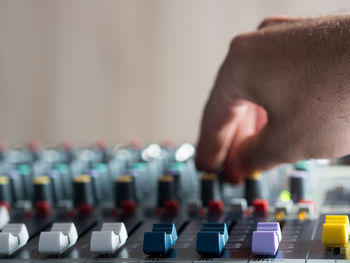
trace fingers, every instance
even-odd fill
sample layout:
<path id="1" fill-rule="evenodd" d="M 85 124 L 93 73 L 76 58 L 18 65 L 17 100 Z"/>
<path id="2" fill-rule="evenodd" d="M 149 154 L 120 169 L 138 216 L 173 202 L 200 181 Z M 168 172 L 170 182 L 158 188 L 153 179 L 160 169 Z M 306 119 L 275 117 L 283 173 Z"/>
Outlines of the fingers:
<path id="1" fill-rule="evenodd" d="M 266 124 L 268 120 L 267 117 L 267 113 L 265 109 L 258 105 L 256 105 L 256 132 L 259 132 Z"/>
<path id="2" fill-rule="evenodd" d="M 237 128 L 225 161 L 224 166 L 224 171 L 223 175 L 225 180 L 233 184 L 239 183 L 243 179 L 245 175 L 242 170 L 239 156 L 237 150 L 242 143 L 248 138 L 256 134 L 257 128 L 258 108 L 261 108 L 255 104 L 247 102 L 248 106 L 248 109 L 243 116 L 240 121 Z"/>
<path id="3" fill-rule="evenodd" d="M 270 121 L 267 125 L 263 127 L 261 131 L 253 136 L 245 140 L 239 147 L 238 151 L 241 167 L 241 171 L 248 173 L 253 170 L 257 169 L 268 170 L 281 163 L 290 163 L 305 159 L 305 155 L 303 150 L 303 146 L 300 139 L 302 136 L 296 129 L 296 127 L 290 127 L 292 123 L 282 123 L 285 121 L 273 122 Z"/>
<path id="4" fill-rule="evenodd" d="M 225 158 L 228 150 L 231 144 L 232 139 L 238 124 L 246 109 L 246 105 L 241 104 L 232 105 L 226 101 L 228 100 L 221 97 L 225 94 L 213 94 L 206 105 L 202 121 L 200 138 L 197 147 L 196 164 L 198 169 L 210 171 L 218 171 Z"/>
<path id="5" fill-rule="evenodd" d="M 247 110 L 247 105 L 241 98 L 230 89 L 232 80 L 229 67 L 225 62 L 219 72 L 214 88 L 206 105 L 205 108 L 202 120 L 200 137 L 197 146 L 196 165 L 199 170 L 218 171 L 224 160 L 228 151 L 239 122 L 241 118 Z"/>
<path id="6" fill-rule="evenodd" d="M 304 18 L 297 17 L 281 16 L 270 16 L 262 21 L 258 27 L 258 29 L 260 29 L 274 25 L 276 25 L 284 23 L 289 23 L 296 22 L 306 19 Z"/>

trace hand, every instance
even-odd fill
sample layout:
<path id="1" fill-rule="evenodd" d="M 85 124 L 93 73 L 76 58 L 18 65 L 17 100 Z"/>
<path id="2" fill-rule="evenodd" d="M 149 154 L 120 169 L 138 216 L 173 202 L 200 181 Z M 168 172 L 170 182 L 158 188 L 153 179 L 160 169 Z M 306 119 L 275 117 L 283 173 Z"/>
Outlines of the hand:
<path id="1" fill-rule="evenodd" d="M 220 69 L 204 111 L 197 150 L 196 163 L 199 170 L 217 171 L 224 168 L 224 179 L 232 183 L 236 183 L 242 180 L 246 174 L 255 169 L 269 169 L 281 163 L 289 163 L 312 158 L 331 158 L 350 153 L 350 16 L 343 15 L 314 18 L 297 18 L 275 17 L 264 20 L 258 30 L 240 35 L 233 39 L 227 56 Z"/>

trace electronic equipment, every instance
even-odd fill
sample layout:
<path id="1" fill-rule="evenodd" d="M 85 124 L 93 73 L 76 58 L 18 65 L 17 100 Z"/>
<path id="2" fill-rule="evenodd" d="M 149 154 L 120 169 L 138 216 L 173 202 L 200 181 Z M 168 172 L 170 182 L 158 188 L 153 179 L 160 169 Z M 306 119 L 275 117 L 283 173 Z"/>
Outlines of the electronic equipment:
<path id="1" fill-rule="evenodd" d="M 189 144 L 174 145 L 169 143 L 163 145 L 153 144 L 143 145 L 135 143 L 110 147 L 101 142 L 91 146 L 78 148 L 66 143 L 56 147 L 44 148 L 37 141 L 26 146 L 15 148 L 0 147 L 0 262 L 143 262 L 147 261 L 168 262 L 195 262 L 199 261 L 236 262 L 274 261 L 283 262 L 339 262 L 350 259 L 349 231 L 350 195 L 350 168 L 343 166 L 331 166 L 318 160 L 306 161 L 291 165 L 284 165 L 274 170 L 262 173 L 258 171 L 248 174 L 243 185 L 233 186 L 221 181 L 219 175 L 197 171 L 194 164 L 195 148 Z"/>

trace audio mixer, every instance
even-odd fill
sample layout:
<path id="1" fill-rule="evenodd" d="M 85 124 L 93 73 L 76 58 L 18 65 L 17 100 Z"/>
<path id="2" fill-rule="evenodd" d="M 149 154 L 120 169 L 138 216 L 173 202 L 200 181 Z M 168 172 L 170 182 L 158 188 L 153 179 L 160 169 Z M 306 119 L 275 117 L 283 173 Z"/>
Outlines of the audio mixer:
<path id="1" fill-rule="evenodd" d="M 348 241 L 350 230 L 348 216 L 350 212 L 350 168 L 343 166 L 333 166 L 319 160 L 309 160 L 290 165 L 283 165 L 271 171 L 255 171 L 247 175 L 244 184 L 234 186 L 223 182 L 219 174 L 197 171 L 194 164 L 195 148 L 187 143 L 176 145 L 168 143 L 163 145 L 153 144 L 143 145 L 136 143 L 108 146 L 102 143 L 84 147 L 75 147 L 67 143 L 53 147 L 44 147 L 35 141 L 25 146 L 17 147 L 0 147 L 0 262 L 142 262 L 149 261 L 183 263 L 204 261 L 233 262 L 277 261 L 282 262 L 340 262 L 350 260 L 350 245 Z"/>

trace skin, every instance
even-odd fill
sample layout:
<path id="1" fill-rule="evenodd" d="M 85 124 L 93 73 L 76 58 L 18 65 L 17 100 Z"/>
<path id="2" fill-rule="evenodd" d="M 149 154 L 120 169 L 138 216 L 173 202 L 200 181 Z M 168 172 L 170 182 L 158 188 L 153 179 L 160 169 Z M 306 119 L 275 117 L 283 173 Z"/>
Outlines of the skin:
<path id="1" fill-rule="evenodd" d="M 257 169 L 267 170 L 281 163 L 289 163 L 312 158 L 330 158 L 337 157 L 350 153 L 350 16 L 346 15 L 312 18 L 271 17 L 264 20 L 256 31 L 239 35 L 232 40 L 227 56 L 219 71 L 213 88 L 204 110 L 197 149 L 196 164 L 198 169 L 217 172 L 223 171 L 224 179 L 232 183 L 238 183 L 250 172 Z"/>

